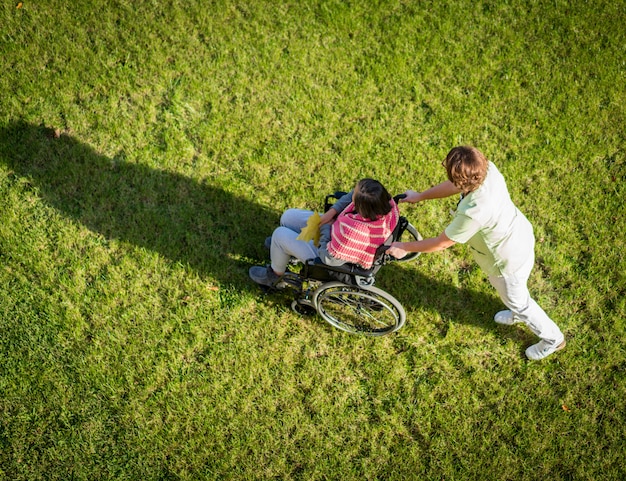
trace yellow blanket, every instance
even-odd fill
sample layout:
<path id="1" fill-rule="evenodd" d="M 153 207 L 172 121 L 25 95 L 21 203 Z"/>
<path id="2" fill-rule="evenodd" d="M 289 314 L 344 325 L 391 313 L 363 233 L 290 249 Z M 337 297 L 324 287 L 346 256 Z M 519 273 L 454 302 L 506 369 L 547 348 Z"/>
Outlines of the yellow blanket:
<path id="1" fill-rule="evenodd" d="M 307 221 L 307 225 L 302 229 L 300 234 L 298 235 L 297 240 L 307 241 L 313 240 L 315 245 L 315 246 L 319 246 L 320 236 L 320 217 L 318 213 L 313 213 Z"/>

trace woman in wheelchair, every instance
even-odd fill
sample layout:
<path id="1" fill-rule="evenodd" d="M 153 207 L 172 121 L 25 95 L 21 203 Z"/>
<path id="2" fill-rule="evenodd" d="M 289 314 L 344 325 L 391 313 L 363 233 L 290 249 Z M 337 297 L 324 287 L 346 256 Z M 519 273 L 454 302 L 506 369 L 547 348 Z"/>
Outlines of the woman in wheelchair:
<path id="1" fill-rule="evenodd" d="M 378 181 L 366 178 L 359 181 L 351 192 L 343 196 L 325 213 L 320 217 L 320 246 L 316 247 L 313 241 L 304 241 L 296 239 L 314 211 L 298 209 L 289 209 L 281 216 L 280 225 L 266 241 L 270 249 L 271 266 L 254 266 L 248 271 L 251 279 L 263 286 L 274 286 L 285 272 L 291 258 L 296 258 L 303 262 L 319 257 L 324 264 L 336 266 L 348 263 L 357 264 L 365 269 L 370 269 L 374 262 L 377 250 L 390 236 L 398 223 L 399 213 L 397 205 L 383 185 Z"/>

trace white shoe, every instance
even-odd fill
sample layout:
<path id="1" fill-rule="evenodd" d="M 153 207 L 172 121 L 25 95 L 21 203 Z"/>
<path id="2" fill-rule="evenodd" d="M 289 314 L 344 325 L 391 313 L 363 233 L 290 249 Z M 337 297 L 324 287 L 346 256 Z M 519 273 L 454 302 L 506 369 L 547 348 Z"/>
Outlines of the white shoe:
<path id="1" fill-rule="evenodd" d="M 556 342 L 551 344 L 543 340 L 527 348 L 525 352 L 528 359 L 533 360 L 540 360 L 546 357 L 555 352 L 563 349 L 567 345 L 564 338 L 560 343 Z"/>
<path id="2" fill-rule="evenodd" d="M 494 317 L 494 322 L 505 325 L 512 325 L 522 321 L 518 317 L 513 314 L 511 310 L 504 310 L 497 313 Z"/>

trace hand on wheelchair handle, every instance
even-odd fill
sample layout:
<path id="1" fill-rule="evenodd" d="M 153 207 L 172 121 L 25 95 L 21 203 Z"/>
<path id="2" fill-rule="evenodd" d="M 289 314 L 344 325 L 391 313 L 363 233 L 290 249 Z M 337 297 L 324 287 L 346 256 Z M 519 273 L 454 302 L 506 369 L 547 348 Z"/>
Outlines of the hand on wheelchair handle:
<path id="1" fill-rule="evenodd" d="M 407 255 L 409 253 L 400 246 L 403 243 L 395 242 L 391 244 L 391 246 L 384 253 L 394 259 L 401 259 Z"/>
<path id="2" fill-rule="evenodd" d="M 421 192 L 419 192 L 411 190 L 408 190 L 401 194 L 395 197 L 401 198 L 403 203 L 417 203 L 423 200 L 421 197 Z"/>
<path id="3" fill-rule="evenodd" d="M 399 194 L 393 197 L 394 202 L 397 204 L 402 200 L 406 198 L 407 196 L 406 192 L 401 194 Z"/>

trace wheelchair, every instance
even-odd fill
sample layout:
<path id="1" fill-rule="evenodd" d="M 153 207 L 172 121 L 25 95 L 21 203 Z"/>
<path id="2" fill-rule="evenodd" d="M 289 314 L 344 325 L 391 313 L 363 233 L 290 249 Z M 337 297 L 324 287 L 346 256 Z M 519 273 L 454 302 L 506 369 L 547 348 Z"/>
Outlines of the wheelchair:
<path id="1" fill-rule="evenodd" d="M 399 330 L 406 322 L 406 313 L 399 301 L 389 293 L 375 286 L 375 277 L 381 267 L 391 262 L 404 262 L 414 260 L 420 253 L 408 253 L 404 258 L 396 259 L 385 252 L 391 243 L 396 241 L 409 242 L 422 239 L 421 235 L 405 217 L 400 216 L 398 224 L 389 239 L 378 249 L 372 269 L 364 269 L 355 264 L 348 263 L 338 266 L 330 266 L 322 263 L 319 258 L 313 259 L 303 262 L 293 259 L 290 266 L 296 266 L 294 271 L 288 269 L 272 288 L 265 289 L 266 292 L 291 288 L 296 295 L 290 307 L 299 315 L 311 315 L 318 314 L 331 325 L 345 332 L 367 336 L 384 336 Z M 334 204 L 329 200 L 342 198 L 345 192 L 336 192 L 325 197 L 324 212 Z M 393 198 L 397 203 L 405 194 L 401 194 Z"/>

